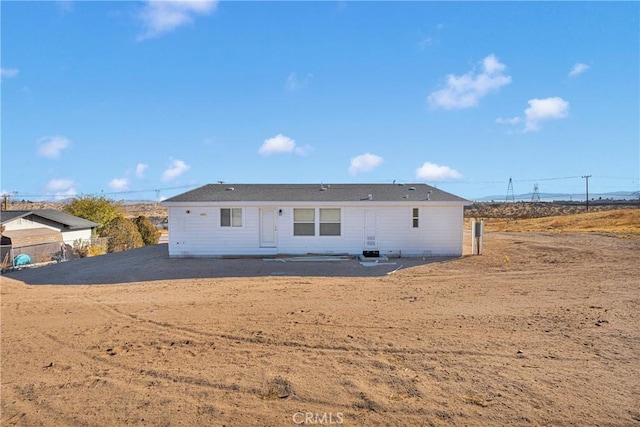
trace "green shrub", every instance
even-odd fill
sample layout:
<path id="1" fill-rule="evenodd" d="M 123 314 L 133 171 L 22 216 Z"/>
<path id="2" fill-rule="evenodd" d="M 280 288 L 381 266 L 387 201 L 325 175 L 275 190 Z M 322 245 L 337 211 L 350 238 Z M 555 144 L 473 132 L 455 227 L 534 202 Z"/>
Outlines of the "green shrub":
<path id="1" fill-rule="evenodd" d="M 101 234 L 103 228 L 113 220 L 117 218 L 125 218 L 120 203 L 108 199 L 103 196 L 82 196 L 73 200 L 65 205 L 63 210 L 68 213 L 100 224 L 97 228 L 97 233 Z"/>
<path id="2" fill-rule="evenodd" d="M 140 233 L 134 222 L 123 217 L 117 217 L 108 223 L 100 230 L 99 235 L 102 237 L 108 237 L 107 252 L 111 253 L 116 252 L 124 251 L 145 246 Z"/>
<path id="3" fill-rule="evenodd" d="M 146 216 L 141 215 L 137 217 L 134 221 L 142 238 L 144 245 L 154 245 L 158 243 L 160 238 L 160 232 Z"/>

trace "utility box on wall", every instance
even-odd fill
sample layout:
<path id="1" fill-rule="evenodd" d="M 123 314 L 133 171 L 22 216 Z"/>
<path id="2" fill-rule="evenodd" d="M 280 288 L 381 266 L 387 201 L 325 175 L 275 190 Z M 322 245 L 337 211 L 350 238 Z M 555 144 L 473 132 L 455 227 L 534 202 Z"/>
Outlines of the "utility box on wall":
<path id="1" fill-rule="evenodd" d="M 479 221 L 473 220 L 471 224 L 471 238 L 472 246 L 471 251 L 472 255 L 481 255 L 483 252 L 483 241 L 484 221 Z"/>

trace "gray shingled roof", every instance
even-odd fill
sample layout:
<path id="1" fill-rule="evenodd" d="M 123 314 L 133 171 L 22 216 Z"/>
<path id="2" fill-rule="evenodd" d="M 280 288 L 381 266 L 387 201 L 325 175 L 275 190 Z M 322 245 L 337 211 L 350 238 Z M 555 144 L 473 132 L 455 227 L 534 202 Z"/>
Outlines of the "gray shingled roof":
<path id="1" fill-rule="evenodd" d="M 72 230 L 84 229 L 98 227 L 100 224 L 60 211 L 53 209 L 38 209 L 40 210 L 24 211 L 0 211 L 0 219 L 2 223 L 4 223 L 14 219 L 26 217 L 30 215 L 34 215 L 64 225 L 67 229 Z"/>
<path id="2" fill-rule="evenodd" d="M 394 202 L 412 202 L 429 200 L 436 202 L 468 202 L 467 200 L 425 184 L 278 184 L 228 184 L 208 184 L 165 200 L 164 203 L 185 202 L 350 202 L 367 200 L 370 194 L 373 201 Z"/>

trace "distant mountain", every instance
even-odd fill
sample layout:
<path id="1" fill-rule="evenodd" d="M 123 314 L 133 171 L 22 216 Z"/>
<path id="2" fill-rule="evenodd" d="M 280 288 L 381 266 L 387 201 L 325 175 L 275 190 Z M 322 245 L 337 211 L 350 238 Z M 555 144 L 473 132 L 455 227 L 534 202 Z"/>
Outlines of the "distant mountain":
<path id="1" fill-rule="evenodd" d="M 640 192 L 620 191 L 615 192 L 589 194 L 589 200 L 638 200 L 640 197 Z M 580 193 L 575 194 L 567 193 L 539 193 L 540 201 L 580 201 L 585 199 L 585 193 Z M 491 201 L 498 202 L 502 202 L 506 200 L 506 195 L 492 195 L 473 199 L 474 201 L 485 202 Z M 531 201 L 532 199 L 533 193 L 526 193 L 513 196 L 516 201 Z"/>

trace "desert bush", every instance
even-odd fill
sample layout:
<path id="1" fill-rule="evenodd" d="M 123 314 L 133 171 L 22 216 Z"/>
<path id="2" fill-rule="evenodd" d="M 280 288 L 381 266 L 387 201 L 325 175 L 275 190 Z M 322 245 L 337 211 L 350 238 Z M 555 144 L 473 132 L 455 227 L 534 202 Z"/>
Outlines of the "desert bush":
<path id="1" fill-rule="evenodd" d="M 160 238 L 160 232 L 146 216 L 140 214 L 134 221 L 142 238 L 144 245 L 154 245 L 158 243 Z"/>
<path id="2" fill-rule="evenodd" d="M 95 237 L 91 239 L 91 246 L 89 252 L 89 256 L 103 255 L 103 254 L 107 253 L 108 247 L 108 238 Z"/>
<path id="3" fill-rule="evenodd" d="M 74 199 L 64 206 L 63 210 L 68 213 L 100 224 L 97 228 L 96 232 L 100 235 L 102 230 L 109 223 L 117 218 L 125 218 L 120 203 L 108 199 L 103 196 L 83 196 Z"/>
<path id="4" fill-rule="evenodd" d="M 128 250 L 144 246 L 144 242 L 140 233 L 134 222 L 123 217 L 117 217 L 108 223 L 100 230 L 99 235 L 102 237 L 108 237 L 107 250 L 110 253 Z"/>
<path id="5" fill-rule="evenodd" d="M 72 251 L 75 256 L 82 258 L 86 257 L 89 255 L 91 246 L 90 242 L 88 242 L 82 239 L 75 239 L 72 246 Z"/>

